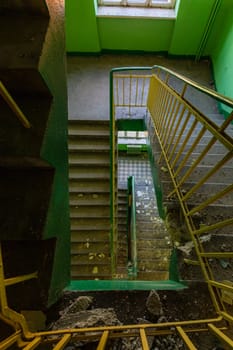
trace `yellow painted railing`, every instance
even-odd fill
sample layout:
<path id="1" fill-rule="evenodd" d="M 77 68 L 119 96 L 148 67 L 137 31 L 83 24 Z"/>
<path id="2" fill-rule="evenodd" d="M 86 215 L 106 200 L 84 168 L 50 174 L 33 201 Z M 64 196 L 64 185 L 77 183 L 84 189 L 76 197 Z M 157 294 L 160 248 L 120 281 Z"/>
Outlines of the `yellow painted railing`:
<path id="1" fill-rule="evenodd" d="M 223 171 L 232 164 L 233 140 L 230 132 L 233 113 L 224 121 L 217 125 L 203 114 L 192 103 L 187 101 L 185 94 L 187 89 L 191 86 L 225 104 L 233 108 L 233 101 L 167 70 L 159 69 L 160 73 L 156 75 L 152 74 L 155 69 L 148 69 L 145 79 L 142 74 L 128 85 L 129 89 L 123 89 L 129 93 L 122 103 L 119 93 L 123 88 L 112 78 L 111 122 L 113 127 L 112 139 L 115 139 L 115 117 L 122 111 L 124 117 L 132 118 L 147 114 L 148 124 L 153 131 L 152 138 L 155 137 L 162 153 L 159 159 L 160 164 L 165 163 L 173 185 L 167 194 L 167 200 L 177 200 L 182 210 L 185 222 L 195 247 L 199 264 L 209 288 L 216 311 L 216 318 L 158 323 L 76 329 L 69 329 L 39 332 L 30 332 L 23 316 L 8 307 L 6 289 L 8 285 L 30 278 L 36 278 L 36 273 L 25 276 L 14 277 L 6 279 L 4 275 L 4 261 L 0 253 L 0 319 L 12 326 L 12 334 L 0 342 L 0 350 L 7 349 L 16 344 L 19 348 L 34 349 L 44 344 L 50 344 L 51 348 L 58 350 L 75 341 L 84 340 L 96 342 L 96 349 L 107 349 L 112 340 L 118 338 L 137 337 L 140 341 L 143 350 L 149 350 L 148 336 L 160 337 L 173 334 L 181 338 L 188 349 L 194 350 L 198 348 L 192 339 L 192 334 L 201 332 L 212 333 L 217 337 L 226 348 L 233 349 L 233 341 L 229 331 L 233 322 L 233 317 L 230 311 L 232 307 L 230 304 L 233 300 L 233 289 L 231 281 L 219 280 L 215 278 L 214 271 L 211 265 L 211 259 L 233 259 L 233 251 L 224 252 L 219 250 L 213 251 L 206 251 L 201 239 L 202 234 L 214 233 L 216 235 L 226 228 L 231 228 L 226 235 L 230 236 L 233 222 L 232 213 L 223 219 L 215 215 L 215 221 L 210 223 L 203 221 L 200 225 L 195 219 L 210 206 L 215 203 L 221 204 L 225 200 L 232 204 L 232 178 L 224 181 L 225 185 L 214 193 L 208 193 L 203 200 L 198 191 L 205 185 L 208 180 L 212 180 Z M 215 146 L 224 150 L 222 157 L 214 159 L 214 163 L 209 166 L 206 157 Z M 169 84 L 170 76 L 181 80 L 182 86 L 179 93 Z M 197 181 L 193 185 L 190 179 L 200 165 L 207 163 L 204 172 L 197 175 Z M 115 197 L 115 172 L 112 178 L 113 193 Z M 133 75 L 125 74 L 126 79 L 134 79 Z M 113 87 L 118 85 L 119 92 L 114 91 Z M 115 171 L 115 156 L 113 156 L 113 166 Z M 198 157 L 194 156 L 198 147 Z M 139 97 L 132 99 L 134 93 Z M 114 208 L 114 199 L 110 205 Z M 195 194 L 199 194 L 196 202 Z M 204 138 L 207 143 L 201 143 Z M 114 143 L 112 151 L 116 150 Z M 113 75 L 120 72 L 115 71 Z"/>
<path id="2" fill-rule="evenodd" d="M 6 88 L 2 82 L 0 80 L 0 94 L 9 106 L 21 123 L 25 128 L 30 128 L 31 126 L 30 122 L 28 120 L 20 108 L 15 101 Z"/>
<path id="3" fill-rule="evenodd" d="M 12 327 L 12 333 L 0 341 L 0 349 L 5 350 L 13 347 L 26 350 L 39 348 L 41 346 L 46 346 L 46 349 L 60 350 L 65 348 L 65 346 L 79 341 L 94 342 L 97 350 L 101 350 L 108 349 L 112 341 L 116 339 L 131 338 L 138 338 L 141 344 L 142 350 L 149 350 L 149 346 L 148 337 L 152 336 L 157 337 L 172 335 L 179 336 L 186 345 L 188 349 L 197 349 L 190 338 L 193 333 L 213 331 L 219 337 L 223 335 L 224 343 L 229 346 L 233 346 L 233 341 L 224 333 L 227 329 L 226 324 L 223 323 L 223 317 L 219 316 L 215 318 L 175 322 L 170 322 L 150 324 L 141 324 L 116 326 L 94 327 L 75 329 L 64 329 L 51 331 L 31 332 L 23 315 L 9 308 L 6 295 L 6 291 L 7 281 L 4 277 L 4 273 L 3 258 L 0 245 L 0 320 Z M 37 276 L 20 276 L 14 279 L 15 283 L 19 283 L 28 278 L 33 278 Z"/>
<path id="4" fill-rule="evenodd" d="M 190 82 L 180 77 L 182 85 L 179 93 L 168 83 L 172 76 L 171 72 L 166 72 L 162 79 L 157 75 L 152 74 L 148 98 L 148 107 L 150 114 L 150 124 L 153 129 L 161 151 L 161 155 L 158 162 L 166 166 L 174 187 L 168 191 L 165 198 L 167 202 L 177 200 L 181 208 L 186 226 L 194 244 L 199 264 L 209 288 L 210 294 L 217 312 L 222 315 L 227 315 L 227 310 L 233 299 L 233 284 L 228 281 L 222 281 L 216 280 L 215 267 L 213 260 L 225 259 L 228 264 L 228 259 L 233 259 L 233 249 L 226 252 L 222 251 L 222 243 L 215 246 L 214 251 L 206 250 L 207 244 L 202 244 L 202 236 L 210 234 L 212 239 L 225 236 L 231 236 L 233 227 L 233 180 L 232 176 L 233 164 L 233 130 L 232 126 L 233 114 L 231 112 L 226 120 L 222 119 L 217 124 L 207 117 L 185 98 L 185 94 Z M 218 100 L 233 107 L 233 103 L 231 99 L 222 98 L 218 95 Z M 201 87 L 202 91 L 208 94 L 210 90 Z M 217 92 L 211 92 L 212 97 L 216 97 Z M 215 204 L 220 212 L 216 212 Z M 222 183 L 217 184 L 220 178 Z M 228 302 L 225 294 L 228 293 Z"/>

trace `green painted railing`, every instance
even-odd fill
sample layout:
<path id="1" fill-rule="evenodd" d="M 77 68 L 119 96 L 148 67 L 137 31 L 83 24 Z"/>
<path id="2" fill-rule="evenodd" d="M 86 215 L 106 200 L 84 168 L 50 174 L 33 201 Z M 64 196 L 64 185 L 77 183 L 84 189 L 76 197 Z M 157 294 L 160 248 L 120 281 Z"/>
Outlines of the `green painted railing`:
<path id="1" fill-rule="evenodd" d="M 116 140 L 116 114 L 115 116 L 117 100 L 120 98 L 115 91 L 116 87 L 118 91 L 119 86 L 115 86 L 116 82 L 114 82 L 114 75 L 120 73 L 130 71 L 142 72 L 145 71 L 151 73 L 151 67 L 125 67 L 121 68 L 115 68 L 110 71 L 110 110 L 110 169 L 111 167 L 110 174 L 110 222 L 111 226 L 110 235 L 111 265 L 112 276 L 115 274 L 116 264 L 116 257 L 117 235 L 117 209 L 116 202 L 117 204 L 116 167 L 116 161 L 117 163 L 116 155 L 117 151 Z M 131 100 L 131 96 L 133 92 L 131 84 L 128 89 L 129 93 L 129 100 L 127 106 L 129 109 L 132 103 L 135 107 L 142 107 L 146 108 L 147 98 L 143 101 Z M 124 86 L 122 86 L 123 97 L 125 91 Z M 123 99 L 119 105 L 126 103 Z"/>
<path id="2" fill-rule="evenodd" d="M 147 114 L 147 100 L 149 89 L 149 85 L 152 75 L 156 74 L 164 83 L 169 89 L 173 89 L 172 81 L 174 78 L 182 82 L 185 86 L 181 97 L 182 101 L 186 101 L 187 96 L 186 91 L 190 87 L 210 97 L 219 102 L 231 107 L 233 106 L 233 99 L 227 97 L 213 90 L 199 84 L 184 76 L 164 67 L 156 65 L 152 67 L 127 67 L 115 68 L 111 70 L 110 75 L 110 144 L 111 148 L 110 153 L 110 162 L 111 166 L 110 177 L 110 206 L 111 228 L 110 240 L 111 244 L 112 272 L 114 275 L 115 270 L 117 238 L 117 205 L 116 166 L 117 159 L 116 158 L 117 149 L 116 142 L 116 120 L 118 117 L 116 111 L 124 112 L 124 117 L 130 121 L 130 118 L 134 119 L 135 115 L 134 111 L 142 109 L 142 113 Z M 225 130 L 230 122 L 231 118 L 228 118 L 222 126 L 223 130 Z M 124 79 L 124 75 L 126 78 L 126 83 L 122 82 Z M 193 103 L 188 102 L 191 106 Z"/>
<path id="3" fill-rule="evenodd" d="M 128 179 L 127 185 L 128 189 L 128 201 L 127 222 L 127 230 L 128 252 L 128 273 L 129 277 L 137 277 L 137 246 L 136 225 L 136 199 L 135 184 L 135 180 L 134 176 L 130 176 Z"/>

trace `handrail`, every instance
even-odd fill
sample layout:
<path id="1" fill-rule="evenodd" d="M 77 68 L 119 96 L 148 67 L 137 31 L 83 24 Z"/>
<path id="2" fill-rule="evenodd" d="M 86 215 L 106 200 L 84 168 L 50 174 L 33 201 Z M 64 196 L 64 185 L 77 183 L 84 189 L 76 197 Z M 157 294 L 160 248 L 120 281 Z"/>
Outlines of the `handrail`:
<path id="1" fill-rule="evenodd" d="M 150 70 L 153 74 L 153 70 L 157 69 L 165 72 L 181 80 L 199 91 L 200 91 L 207 95 L 212 97 L 217 100 L 217 101 L 225 104 L 228 106 L 233 108 L 233 98 L 226 97 L 226 96 L 211 89 L 186 77 L 185 76 L 170 69 L 159 65 L 154 65 L 150 67 L 149 66 L 139 67 L 123 67 L 115 68 L 111 69 L 110 78 L 114 72 L 127 71 L 135 71 L 133 70 L 139 71 Z M 111 78 L 110 81 L 111 83 Z"/>
<path id="2" fill-rule="evenodd" d="M 19 120 L 20 120 L 21 124 L 26 128 L 31 128 L 31 125 L 27 118 L 8 91 L 2 82 L 0 80 L 0 94 Z"/>
<path id="3" fill-rule="evenodd" d="M 146 117 L 147 127 L 153 129 L 150 140 L 157 140 L 156 148 L 159 155 L 157 160 L 160 168 L 162 160 L 166 166 L 166 171 L 172 180 L 173 188 L 167 187 L 167 201 L 173 200 L 174 194 L 180 205 L 188 231 L 193 240 L 200 266 L 210 291 L 214 306 L 218 312 L 225 310 L 222 293 L 222 284 L 213 286 L 213 272 L 201 240 L 201 235 L 207 233 L 218 233 L 224 226 L 229 231 L 233 223 L 232 214 L 217 216 L 213 213 L 210 219 L 200 223 L 195 217 L 201 216 L 206 217 L 206 211 L 210 212 L 215 204 L 221 203 L 225 199 L 229 201 L 229 197 L 232 192 L 232 182 L 229 178 L 223 187 L 214 189 L 213 193 L 209 191 L 200 194 L 204 185 L 215 181 L 215 176 L 224 177 L 226 166 L 232 167 L 233 143 L 231 132 L 233 117 L 233 99 L 223 95 L 165 67 L 157 65 L 151 67 L 124 67 L 114 68 L 110 74 L 110 84 L 111 94 L 110 98 L 111 114 L 111 125 L 115 125 L 115 117 L 118 111 L 121 118 L 122 105 L 131 108 L 145 107 L 144 117 Z M 192 88 L 230 108 L 229 114 L 226 118 L 215 122 L 210 119 L 196 107 L 188 101 L 187 92 L 188 86 Z M 129 93 L 133 95 L 137 89 L 137 78 L 141 75 L 141 85 L 143 85 L 143 77 L 149 76 L 148 98 L 146 103 L 143 98 L 143 104 L 135 103 L 135 99 Z M 124 88 L 126 94 L 123 99 L 119 101 L 120 88 L 119 79 L 125 79 L 129 89 Z M 219 146 L 222 151 L 222 157 L 211 157 L 210 166 L 206 166 L 206 158 L 209 153 L 213 154 Z M 173 86 L 172 76 L 181 81 L 181 92 L 177 91 Z M 217 246 L 214 252 L 210 252 L 217 260 L 220 256 Z M 134 118 L 135 113 L 127 113 L 126 118 Z M 233 296 L 233 285 L 229 287 Z"/>
<path id="4" fill-rule="evenodd" d="M 134 176 L 130 176 L 127 183 L 128 185 L 128 205 L 127 226 L 127 232 L 128 238 L 127 236 L 128 244 L 128 272 L 129 276 L 134 277 L 138 276 L 137 275 L 137 247 L 136 238 L 137 240 L 136 233 L 136 201 L 135 182 L 135 178 Z"/>

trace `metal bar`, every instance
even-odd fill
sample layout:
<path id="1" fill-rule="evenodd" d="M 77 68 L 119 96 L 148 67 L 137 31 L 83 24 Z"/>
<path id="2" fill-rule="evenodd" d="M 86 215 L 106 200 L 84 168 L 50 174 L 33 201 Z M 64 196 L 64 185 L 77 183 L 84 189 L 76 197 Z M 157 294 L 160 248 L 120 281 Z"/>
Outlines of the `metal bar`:
<path id="1" fill-rule="evenodd" d="M 230 285 L 219 282 L 213 280 L 209 280 L 208 283 L 215 287 L 219 288 L 220 289 L 226 290 L 232 292 L 233 292 L 233 286 L 230 286 Z"/>
<path id="2" fill-rule="evenodd" d="M 233 218 L 228 218 L 230 219 L 223 220 L 211 225 L 208 225 L 204 226 L 200 229 L 194 231 L 193 234 L 195 235 L 199 235 L 210 231 L 216 229 L 233 224 Z"/>
<path id="3" fill-rule="evenodd" d="M 110 97 L 109 95 L 110 101 L 109 100 L 110 108 L 110 223 L 111 227 L 110 232 L 110 246 L 111 264 L 111 268 L 112 276 L 115 272 L 116 265 L 115 262 L 115 249 L 116 221 L 115 204 L 116 200 L 115 185 L 115 133 L 115 109 L 114 105 L 113 86 L 113 77 L 114 73 L 113 69 L 110 73 Z"/>
<path id="4" fill-rule="evenodd" d="M 173 172 L 167 160 L 165 151 L 162 144 L 157 131 L 155 127 L 156 134 L 157 132 L 157 137 L 161 147 L 162 153 L 167 163 L 167 165 L 173 184 L 180 203 L 182 211 L 184 215 L 186 224 L 193 242 L 200 263 L 201 269 L 206 280 L 212 279 L 212 273 L 208 264 L 208 261 L 203 261 L 199 254 L 199 249 L 202 243 L 198 240 L 198 236 L 195 237 L 195 231 L 196 229 L 193 223 L 192 218 L 187 216 L 186 214 L 188 211 L 187 203 L 182 201 L 183 196 L 179 188 L 178 187 L 176 180 L 175 180 Z M 220 309 L 220 303 L 222 308 L 223 306 L 220 296 L 216 294 L 212 287 L 209 284 L 208 286 L 210 293 L 214 306 L 219 313 Z"/>
<path id="5" fill-rule="evenodd" d="M 161 139 L 163 143 L 163 140 L 166 135 L 167 129 L 167 125 L 168 125 L 170 120 L 170 116 L 172 113 L 172 108 L 174 111 L 174 103 L 175 99 L 173 95 L 169 95 L 168 101 L 168 105 L 167 105 L 163 115 L 163 127 L 161 129 Z"/>
<path id="6" fill-rule="evenodd" d="M 219 317 L 208 319 L 191 320 L 183 321 L 179 321 L 159 323 L 143 324 L 126 325 L 112 326 L 91 327 L 79 329 L 75 328 L 76 329 L 69 329 L 68 332 L 71 334 L 77 333 L 78 334 L 91 332 L 89 333 L 96 332 L 102 332 L 106 330 L 109 331 L 121 331 L 134 330 L 132 329 L 138 330 L 143 327 L 144 329 L 148 329 L 153 328 L 160 330 L 160 329 L 164 330 L 165 328 L 169 328 L 179 326 L 183 327 L 184 326 L 188 326 L 203 325 L 203 324 L 219 322 L 222 320 L 222 316 L 217 316 Z M 58 330 L 38 332 L 34 333 L 35 336 L 51 336 L 58 335 L 67 334 L 67 330 L 63 329 Z"/>
<path id="7" fill-rule="evenodd" d="M 22 349 L 24 350 L 32 350 L 36 348 L 41 342 L 41 337 L 37 336 L 39 337 L 36 337 L 27 345 Z"/>
<path id="8" fill-rule="evenodd" d="M 64 349 L 64 348 L 69 342 L 71 338 L 71 334 L 65 334 L 62 338 L 53 348 L 53 350 L 60 350 Z"/>
<path id="9" fill-rule="evenodd" d="M 231 113 L 227 118 L 228 119 L 225 119 L 223 123 L 219 129 L 219 132 L 221 132 L 225 130 L 233 120 L 233 110 Z"/>
<path id="10" fill-rule="evenodd" d="M 174 111 L 177 103 L 177 99 L 176 101 L 175 96 L 172 96 L 171 101 L 171 107 L 172 105 L 170 113 L 168 114 L 166 118 L 166 122 L 164 126 L 163 131 L 164 131 L 161 136 L 161 140 L 163 143 L 164 145 L 165 141 L 166 137 L 167 137 L 168 131 L 170 127 L 171 123 L 173 119 L 172 116 L 174 115 Z M 170 106 L 169 107 L 170 109 Z"/>
<path id="11" fill-rule="evenodd" d="M 219 340 L 232 349 L 233 349 L 233 340 L 231 339 L 226 335 L 219 329 L 214 325 L 212 324 L 208 324 L 208 326 L 210 330 L 213 334 L 217 336 Z"/>
<path id="12" fill-rule="evenodd" d="M 143 350 L 148 350 L 150 349 L 148 343 L 146 333 L 144 328 L 140 328 L 140 336 L 142 347 Z"/>
<path id="13" fill-rule="evenodd" d="M 208 130 L 212 133 L 214 137 L 220 141 L 224 146 L 230 150 L 232 149 L 232 138 L 223 131 L 219 126 L 209 119 L 196 108 L 190 102 L 186 101 L 182 95 L 177 94 L 177 92 L 170 87 L 166 85 L 163 81 L 159 80 L 160 84 L 164 86 L 166 90 L 168 90 L 171 94 L 175 95 L 178 100 L 184 105 L 187 110 L 194 115 L 196 115 L 197 120 L 206 126 L 207 130 Z M 159 78 L 153 75 L 152 77 L 156 80 Z"/>
<path id="14" fill-rule="evenodd" d="M 175 128 L 173 134 L 173 135 L 170 140 L 170 142 L 168 146 L 165 150 L 165 153 L 168 154 L 175 138 L 175 136 L 180 125 L 185 112 L 186 111 L 185 106 L 182 106 L 182 110 L 180 115 L 179 116 L 177 121 L 176 124 L 174 123 Z"/>
<path id="15" fill-rule="evenodd" d="M 180 171 L 183 167 L 189 158 L 189 157 L 193 152 L 193 151 L 199 142 L 201 138 L 202 138 L 206 131 L 206 130 L 205 126 L 203 126 L 197 137 L 190 148 L 186 155 L 181 162 L 174 175 L 176 177 L 178 175 Z M 169 193 L 169 195 L 168 198 L 170 195 Z"/>
<path id="16" fill-rule="evenodd" d="M 193 215 L 194 213 L 199 211 L 203 209 L 210 204 L 214 202 L 218 199 L 224 196 L 229 193 L 233 190 L 233 184 L 231 184 L 221 191 L 217 193 L 213 196 L 209 198 L 205 201 L 203 202 L 199 205 L 188 212 L 187 213 L 188 216 Z"/>
<path id="17" fill-rule="evenodd" d="M 197 124 L 197 120 L 194 120 L 194 121 L 187 135 L 182 143 L 182 145 L 179 150 L 177 154 L 176 155 L 176 156 L 171 165 L 174 169 L 174 167 L 176 164 L 183 151 L 186 146 L 186 145 L 188 142 Z M 176 176 L 175 174 L 174 176 Z"/>
<path id="18" fill-rule="evenodd" d="M 228 106 L 233 108 L 233 99 L 225 96 L 224 95 L 217 92 L 216 91 L 206 87 L 188 78 L 187 78 L 181 74 L 175 72 L 170 69 L 164 67 L 159 65 L 155 65 L 151 67 L 150 66 L 138 67 L 124 67 L 114 68 L 113 67 L 112 72 L 123 72 L 129 70 L 141 71 L 145 71 L 147 70 L 152 72 L 156 69 L 162 71 L 167 72 L 178 79 L 191 86 L 197 90 L 203 92 L 203 93 L 212 97 L 218 101 L 223 103 L 227 105 Z"/>
<path id="19" fill-rule="evenodd" d="M 19 107 L 15 101 L 1 81 L 0 82 L 0 94 L 19 120 L 24 127 L 26 128 L 30 128 L 31 126 L 30 122 L 28 120 L 25 115 Z"/>
<path id="20" fill-rule="evenodd" d="M 135 106 L 137 106 L 138 94 L 138 79 L 140 78 L 136 77 L 136 81 L 135 96 L 135 104 L 134 102 Z"/>
<path id="21" fill-rule="evenodd" d="M 20 331 L 18 331 L 16 332 L 2 341 L 0 343 L 0 349 L 3 350 L 7 349 L 19 340 L 20 336 Z"/>
<path id="22" fill-rule="evenodd" d="M 4 310 L 8 307 L 7 299 L 5 286 L 4 273 L 3 259 L 2 252 L 2 246 L 0 241 L 0 307 L 3 314 L 4 314 Z"/>
<path id="23" fill-rule="evenodd" d="M 231 158 L 232 158 L 233 150 L 232 151 L 226 154 L 211 170 L 203 177 L 187 192 L 183 198 L 183 200 L 186 200 L 198 189 L 213 175 Z M 183 183 L 183 177 L 179 184 L 182 183 Z"/>
<path id="24" fill-rule="evenodd" d="M 213 137 L 211 140 L 202 152 L 195 161 L 190 167 L 189 169 L 182 178 L 179 182 L 179 188 L 189 176 L 192 172 L 197 166 L 205 156 L 217 140 Z"/>
<path id="25" fill-rule="evenodd" d="M 116 78 L 116 105 L 120 104 L 119 103 L 119 78 L 116 77 L 115 80 Z"/>
<path id="26" fill-rule="evenodd" d="M 30 274 L 24 275 L 19 276 L 10 278 L 4 279 L 5 286 L 7 286 L 15 284 L 26 281 L 27 280 L 35 278 L 38 278 L 38 273 L 37 271 L 35 272 Z"/>
<path id="27" fill-rule="evenodd" d="M 163 144 L 164 144 L 166 150 L 166 145 L 168 149 L 168 147 L 169 143 L 167 146 L 167 142 L 170 138 L 171 140 L 171 133 L 176 120 L 176 118 L 179 112 L 180 106 L 181 108 L 181 103 L 177 100 L 176 99 L 176 104 L 178 101 L 177 107 L 176 105 L 176 109 L 175 111 L 173 116 L 172 114 L 171 118 L 170 116 L 171 122 L 169 126 L 167 131 L 167 135 L 165 139 L 164 140 Z"/>
<path id="28" fill-rule="evenodd" d="M 176 326 L 176 329 L 179 334 L 183 340 L 186 345 L 187 345 L 188 349 L 193 350 L 197 350 L 196 346 L 193 343 L 185 332 L 182 327 L 178 326 L 177 328 Z"/>
<path id="29" fill-rule="evenodd" d="M 122 102 L 124 106 L 125 104 L 125 79 L 122 79 Z"/>
<path id="30" fill-rule="evenodd" d="M 131 102 L 132 88 L 132 75 L 130 75 L 129 80 L 130 78 L 129 83 L 129 115 L 130 117 L 131 107 Z"/>
<path id="31" fill-rule="evenodd" d="M 233 323 L 233 316 L 230 315 L 226 312 L 222 311 L 221 313 L 220 311 L 220 315 L 226 320 L 231 323 Z"/>
<path id="32" fill-rule="evenodd" d="M 144 77 L 143 80 L 142 90 L 142 94 L 141 97 L 142 95 L 141 102 L 141 106 L 142 106 L 145 104 L 143 103 L 145 90 L 146 77 Z"/>
<path id="33" fill-rule="evenodd" d="M 174 153 L 178 145 L 181 138 L 186 127 L 188 122 L 191 117 L 191 113 L 190 110 L 185 118 L 185 121 L 184 121 L 180 131 L 178 135 L 175 133 L 175 136 L 178 136 L 173 146 L 169 156 L 168 159 L 169 162 L 171 160 Z M 178 132 L 178 129 L 177 130 Z M 179 152 L 178 153 L 179 155 Z"/>
<path id="34" fill-rule="evenodd" d="M 156 117 L 157 127 L 160 131 L 161 129 L 162 124 L 163 120 L 163 117 L 164 105 L 166 105 L 166 101 L 167 99 L 168 93 L 164 88 L 163 86 L 159 85 L 159 95 L 157 97 L 157 101 L 159 101 L 158 106 L 157 114 Z"/>
<path id="35" fill-rule="evenodd" d="M 102 335 L 98 345 L 97 350 L 104 350 L 107 344 L 109 333 L 109 331 L 105 330 Z"/>
<path id="36" fill-rule="evenodd" d="M 227 258 L 225 259 L 229 258 L 233 258 L 233 252 L 202 252 L 204 253 L 200 253 L 201 258 L 202 257 L 209 258 L 214 258 L 219 259 L 224 258 L 222 259 Z"/>
<path id="37" fill-rule="evenodd" d="M 224 95 L 217 92 L 216 91 L 206 87 L 182 75 L 162 66 L 156 65 L 150 68 L 153 69 L 151 70 L 156 69 L 161 68 L 159 69 L 165 72 L 168 72 L 173 76 L 199 91 L 203 92 L 203 93 L 212 97 L 218 101 L 223 103 L 230 107 L 233 107 L 233 99 L 229 97 L 224 96 Z"/>

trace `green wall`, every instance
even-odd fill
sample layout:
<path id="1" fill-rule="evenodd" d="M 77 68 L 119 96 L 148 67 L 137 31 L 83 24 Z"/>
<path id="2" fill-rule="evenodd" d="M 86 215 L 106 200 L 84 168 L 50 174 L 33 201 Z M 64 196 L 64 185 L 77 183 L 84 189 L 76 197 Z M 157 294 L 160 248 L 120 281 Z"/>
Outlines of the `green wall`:
<path id="1" fill-rule="evenodd" d="M 165 20 L 143 19 L 138 19 L 134 18 L 130 19 L 126 18 L 98 18 L 98 26 L 101 49 L 112 50 L 150 51 L 167 51 L 171 40 L 174 24 L 174 20 Z"/>
<path id="2" fill-rule="evenodd" d="M 217 90 L 221 93 L 229 97 L 233 98 L 233 32 L 233 5 L 232 0 L 224 0 L 221 6 L 209 39 L 208 44 L 207 50 L 211 52 L 211 55 L 216 86 Z M 229 108 L 223 106 L 223 112 L 230 112 Z"/>
<path id="3" fill-rule="evenodd" d="M 96 9 L 96 3 L 92 0 L 65 0 L 66 22 L 66 46 L 68 52 L 99 52 L 100 50 L 98 33 L 97 26 L 96 15 L 95 17 Z"/>
<path id="4" fill-rule="evenodd" d="M 169 53 L 176 55 L 196 55 L 199 48 L 206 25 L 213 5 L 216 0 L 180 0 L 177 6 L 177 16 L 169 51 Z"/>
<path id="5" fill-rule="evenodd" d="M 56 245 L 52 276 L 48 300 L 48 305 L 53 304 L 60 296 L 63 289 L 69 284 L 70 278 L 70 227 L 69 218 L 68 163 L 67 129 L 68 129 L 66 71 L 64 20 L 64 7 L 63 0 L 46 0 L 50 15 L 49 26 L 47 31 L 39 64 L 39 70 L 51 93 L 53 98 L 50 110 L 45 134 L 41 151 L 41 157 L 54 167 L 55 171 L 53 184 L 46 224 L 43 233 L 45 238 L 56 238 Z"/>
<path id="6" fill-rule="evenodd" d="M 199 47 L 205 28 L 210 13 L 215 0 L 178 0 L 175 11 L 177 16 L 176 19 L 163 19 L 104 17 L 96 17 L 96 0 L 66 0 L 66 20 L 67 52 L 76 52 L 97 53 L 103 50 L 121 50 L 155 52 L 168 52 L 175 55 L 195 55 Z"/>

